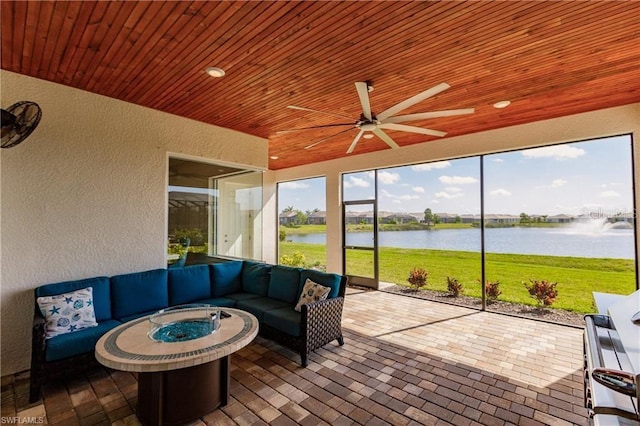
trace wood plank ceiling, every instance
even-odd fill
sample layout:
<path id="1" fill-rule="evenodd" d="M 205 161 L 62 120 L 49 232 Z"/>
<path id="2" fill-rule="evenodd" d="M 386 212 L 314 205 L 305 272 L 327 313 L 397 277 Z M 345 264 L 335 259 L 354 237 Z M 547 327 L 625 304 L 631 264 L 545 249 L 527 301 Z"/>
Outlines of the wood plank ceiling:
<path id="1" fill-rule="evenodd" d="M 351 117 L 347 122 L 358 121 L 362 109 L 353 82 L 372 81 L 375 89 L 370 95 L 373 112 L 379 112 L 443 81 L 452 87 L 401 112 L 408 113 L 475 107 L 475 114 L 418 121 L 405 124 L 445 131 L 449 137 L 632 103 L 640 100 L 640 2 L 424 2 L 365 2 L 115 1 L 1 1 L 1 67 L 6 70 L 43 79 L 269 139 L 270 168 L 278 169 L 343 157 L 358 129 L 337 127 L 282 133 L 278 130 L 345 122 L 341 117 L 290 109 L 286 105 L 296 105 Z M 430 142 L 438 137 L 388 130 L 388 134 L 401 146 Z M 353 155 L 389 148 L 377 137 L 359 141 Z M 226 76 L 215 80 L 204 72 L 209 65 L 224 68 Z M 502 110 L 491 107 L 500 100 L 511 100 L 511 106 Z M 304 147 L 324 138 L 328 138 L 311 149 Z"/>

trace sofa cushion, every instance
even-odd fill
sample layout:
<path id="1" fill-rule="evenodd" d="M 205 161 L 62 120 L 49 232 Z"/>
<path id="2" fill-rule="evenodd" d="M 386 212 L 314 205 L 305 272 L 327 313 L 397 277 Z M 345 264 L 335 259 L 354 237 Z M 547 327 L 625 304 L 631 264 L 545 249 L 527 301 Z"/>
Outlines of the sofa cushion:
<path id="1" fill-rule="evenodd" d="M 255 294 L 249 293 L 230 293 L 232 294 L 227 294 L 225 297 L 233 300 L 237 302 L 243 300 L 253 299 L 255 298 L 262 297 Z"/>
<path id="2" fill-rule="evenodd" d="M 151 315 L 156 313 L 163 308 L 159 308 L 161 309 L 154 309 L 147 311 L 137 313 L 119 318 L 120 321 L 124 323 L 137 319 L 142 317 Z"/>
<path id="3" fill-rule="evenodd" d="M 35 297 L 51 296 L 70 292 L 88 287 L 92 287 L 93 291 L 93 300 L 95 316 L 98 322 L 112 318 L 111 305 L 111 297 L 110 282 L 108 277 L 97 277 L 93 278 L 85 279 L 43 285 L 35 289 Z"/>
<path id="4" fill-rule="evenodd" d="M 196 303 L 200 303 L 207 304 L 220 307 L 235 307 L 237 302 L 233 299 L 226 297 L 217 297 L 215 298 L 210 298 L 196 301 Z"/>
<path id="5" fill-rule="evenodd" d="M 287 302 L 292 306 L 297 302 L 301 290 L 300 281 L 300 277 L 301 269 L 280 265 L 274 265 L 271 270 L 271 276 L 267 295 L 268 297 Z"/>
<path id="6" fill-rule="evenodd" d="M 114 319 L 121 319 L 134 315 L 168 307 L 168 294 L 167 269 L 157 269 L 148 271 L 121 275 L 111 277 L 112 311 Z"/>
<path id="7" fill-rule="evenodd" d="M 244 261 L 242 271 L 242 288 L 243 292 L 254 294 L 261 296 L 267 296 L 269 283 L 270 279 L 271 265 L 249 261 Z"/>
<path id="8" fill-rule="evenodd" d="M 326 287 L 330 287 L 331 290 L 327 298 L 333 298 L 338 297 L 339 293 L 342 276 L 337 274 L 324 272 L 311 269 L 305 269 L 301 272 L 300 279 L 300 293 L 307 279 L 310 279 L 316 283 Z"/>
<path id="9" fill-rule="evenodd" d="M 209 265 L 195 265 L 185 267 L 168 269 L 169 303 L 171 306 L 190 303 L 202 299 L 211 298 L 211 283 L 209 271 Z"/>
<path id="10" fill-rule="evenodd" d="M 237 305 L 237 308 L 247 311 L 255 315 L 259 322 L 263 322 L 263 314 L 267 311 L 287 307 L 291 307 L 290 303 L 266 297 L 258 297 L 256 298 L 239 301 Z"/>
<path id="11" fill-rule="evenodd" d="M 300 337 L 300 329 L 301 313 L 296 311 L 291 307 L 282 308 L 266 311 L 264 314 L 263 319 L 263 323 L 291 336 Z"/>
<path id="12" fill-rule="evenodd" d="M 305 284 L 303 288 L 299 299 L 294 309 L 296 311 L 301 312 L 301 306 L 305 304 L 326 299 L 331 289 L 330 287 L 323 286 L 308 279 L 307 279 Z"/>
<path id="13" fill-rule="evenodd" d="M 238 292 L 242 291 L 241 282 L 241 274 L 243 265 L 243 261 L 230 261 L 226 262 L 216 263 L 210 265 L 211 285 L 211 296 L 216 297 L 225 296 L 226 294 Z"/>
<path id="14" fill-rule="evenodd" d="M 60 335 L 47 340 L 45 359 L 48 362 L 59 360 L 80 354 L 93 352 L 96 344 L 100 337 L 110 330 L 121 324 L 121 322 L 116 320 L 105 320 L 94 327 L 88 328 L 72 333 Z"/>
<path id="15" fill-rule="evenodd" d="M 86 288 L 77 290 L 72 292 L 49 296 L 42 296 L 37 298 L 37 303 L 40 310 L 46 321 L 45 326 L 45 338 L 48 339 L 63 334 L 75 332 L 86 328 L 98 326 L 97 325 L 93 303 L 93 290 L 91 286 Z"/>

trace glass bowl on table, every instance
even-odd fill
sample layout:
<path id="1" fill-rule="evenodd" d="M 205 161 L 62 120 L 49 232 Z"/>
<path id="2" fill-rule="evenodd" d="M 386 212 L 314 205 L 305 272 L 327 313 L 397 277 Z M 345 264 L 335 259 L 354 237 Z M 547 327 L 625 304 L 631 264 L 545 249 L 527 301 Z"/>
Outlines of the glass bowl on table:
<path id="1" fill-rule="evenodd" d="M 159 311 L 149 317 L 150 329 L 147 336 L 153 341 L 167 343 L 183 342 L 204 337 L 214 333 L 220 328 L 220 322 L 221 312 L 219 307 L 206 304 L 187 304 L 166 308 Z"/>

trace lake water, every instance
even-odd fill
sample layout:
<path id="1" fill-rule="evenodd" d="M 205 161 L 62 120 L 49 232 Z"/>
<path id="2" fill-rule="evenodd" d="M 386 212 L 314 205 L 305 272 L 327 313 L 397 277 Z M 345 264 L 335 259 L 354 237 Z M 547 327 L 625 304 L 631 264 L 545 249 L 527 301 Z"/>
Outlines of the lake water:
<path id="1" fill-rule="evenodd" d="M 597 227 L 535 228 L 511 227 L 513 228 L 489 228 L 485 230 L 485 238 L 486 252 L 499 253 L 533 254 L 597 258 L 615 258 L 634 259 L 634 234 L 632 229 L 612 229 L 605 227 Z M 481 236 L 480 228 L 469 228 L 467 229 L 450 229 L 407 231 L 388 231 L 379 233 L 379 245 L 383 247 L 420 248 L 480 252 Z M 365 232 L 354 232 L 347 235 L 347 245 L 372 246 L 372 234 Z M 327 235 L 323 234 L 287 235 L 287 239 L 296 242 L 319 244 L 325 244 Z"/>

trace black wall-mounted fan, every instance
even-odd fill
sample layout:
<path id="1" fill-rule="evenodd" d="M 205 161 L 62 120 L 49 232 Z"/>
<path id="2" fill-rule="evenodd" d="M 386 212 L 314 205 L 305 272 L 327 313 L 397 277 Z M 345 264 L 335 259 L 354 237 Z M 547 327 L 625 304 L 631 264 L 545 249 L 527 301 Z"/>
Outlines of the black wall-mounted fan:
<path id="1" fill-rule="evenodd" d="M 26 101 L 22 101 L 12 105 L 6 110 L 0 108 L 1 116 L 1 148 L 10 148 L 16 146 L 27 138 L 39 124 L 42 114 L 41 108 L 34 102 Z"/>

